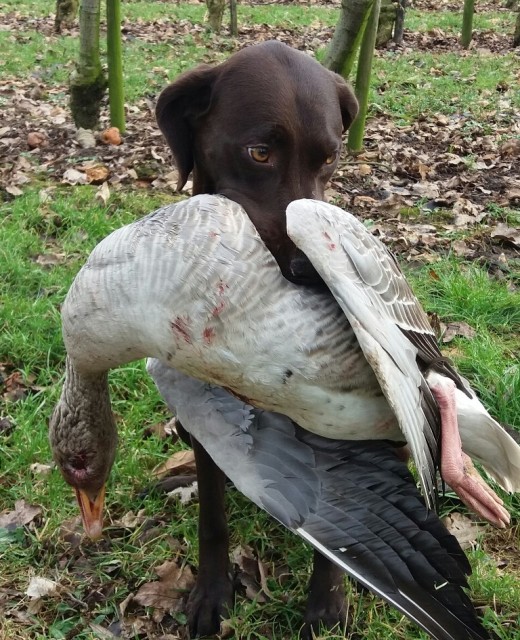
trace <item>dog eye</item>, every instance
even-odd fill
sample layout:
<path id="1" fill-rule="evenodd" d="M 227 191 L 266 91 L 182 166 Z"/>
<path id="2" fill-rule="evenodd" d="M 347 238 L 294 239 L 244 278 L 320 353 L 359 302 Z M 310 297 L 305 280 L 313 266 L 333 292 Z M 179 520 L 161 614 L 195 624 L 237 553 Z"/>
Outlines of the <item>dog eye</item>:
<path id="1" fill-rule="evenodd" d="M 337 153 L 335 151 L 334 153 L 330 155 L 325 159 L 325 163 L 326 165 L 330 165 L 333 164 L 337 157 Z"/>
<path id="2" fill-rule="evenodd" d="M 253 146 L 248 148 L 248 152 L 250 156 L 255 162 L 264 163 L 268 162 L 269 156 L 269 148 L 266 146 Z"/>

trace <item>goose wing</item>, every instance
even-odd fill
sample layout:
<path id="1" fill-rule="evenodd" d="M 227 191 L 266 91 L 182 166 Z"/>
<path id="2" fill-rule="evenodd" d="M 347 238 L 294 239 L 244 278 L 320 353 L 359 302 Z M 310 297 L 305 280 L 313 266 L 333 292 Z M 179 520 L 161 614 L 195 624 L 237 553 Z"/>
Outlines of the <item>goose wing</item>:
<path id="1" fill-rule="evenodd" d="M 445 365 L 427 316 L 409 286 L 394 257 L 354 216 L 332 205 L 320 201 L 300 200 L 291 203 L 287 210 L 287 227 L 289 236 L 311 261 L 335 297 L 353 328 L 365 355 L 372 368 L 408 442 L 418 469 L 428 505 L 435 506 L 436 490 L 435 478 L 439 453 L 440 425 L 437 407 L 418 363 L 423 362 L 425 367 L 435 364 L 444 369 Z M 455 371 L 449 377 L 458 376 Z"/>
<path id="2" fill-rule="evenodd" d="M 255 409 L 232 396 L 222 389 L 186 376 L 156 360 L 148 360 L 148 369 L 169 407 L 175 410 L 184 427 L 198 440 L 213 459 L 241 492 L 287 527 L 295 532 L 366 587 L 392 604 L 437 640 L 468 639 L 483 639 L 492 637 L 482 626 L 464 589 L 470 566 L 456 539 L 449 534 L 436 515 L 427 509 L 405 464 L 398 459 L 390 443 L 382 441 L 337 441 L 312 434 L 298 427 L 285 416 Z"/>

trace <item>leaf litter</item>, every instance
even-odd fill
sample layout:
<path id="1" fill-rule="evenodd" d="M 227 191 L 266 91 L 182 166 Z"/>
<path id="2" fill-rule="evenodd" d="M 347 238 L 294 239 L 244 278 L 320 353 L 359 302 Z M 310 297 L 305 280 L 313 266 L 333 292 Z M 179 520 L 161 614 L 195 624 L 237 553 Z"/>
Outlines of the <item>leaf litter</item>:
<path id="1" fill-rule="evenodd" d="M 23 498 L 15 502 L 15 507 L 13 510 L 0 513 L 0 528 L 4 528 L 10 530 L 28 525 L 32 523 L 42 514 L 42 510 L 40 506 L 27 503 Z"/>
<path id="2" fill-rule="evenodd" d="M 490 206 L 516 210 L 520 204 L 520 178 L 516 169 L 520 160 L 520 120 L 509 99 L 516 88 L 497 84 L 495 96 L 480 92 L 485 115 L 477 123 L 469 113 L 427 114 L 404 126 L 381 113 L 372 114 L 367 127 L 364 152 L 356 158 L 346 158 L 328 189 L 328 198 L 368 221 L 377 216 L 376 233 L 411 262 L 429 262 L 452 251 L 459 257 L 492 261 L 501 253 L 506 261 L 520 259 L 518 243 L 520 229 L 490 213 Z M 11 198 L 22 194 L 29 181 L 44 172 L 46 177 L 67 184 L 99 184 L 96 197 L 106 204 L 112 190 L 129 186 L 140 189 L 167 190 L 174 192 L 177 176 L 169 153 L 153 118 L 154 100 L 140 99 L 128 109 L 127 132 L 120 141 L 115 131 L 115 144 L 104 144 L 111 135 L 106 113 L 101 119 L 101 135 L 75 130 L 62 97 L 67 87 L 46 84 L 37 76 L 26 79 L 10 78 L 9 91 L 1 91 L 5 102 L 0 140 L 0 185 Z M 275 37 L 309 53 L 328 42 L 334 30 L 318 23 L 307 27 L 277 29 L 267 24 L 241 26 L 240 37 L 231 40 L 224 35 L 208 38 L 204 26 L 185 20 L 158 19 L 151 21 L 137 20 L 123 24 L 124 38 L 155 42 L 167 41 L 172 47 L 182 47 L 187 34 L 205 48 L 204 62 L 216 63 L 241 46 Z M 469 55 L 459 47 L 456 35 L 435 29 L 421 34 L 406 31 L 403 47 L 391 45 L 377 52 L 377 56 L 402 56 L 425 49 L 437 53 L 445 48 L 462 56 Z M 52 16 L 32 19 L 14 12 L 3 17 L 5 28 L 37 29 L 54 40 Z M 473 46 L 499 56 L 512 50 L 504 35 L 492 31 L 476 30 Z M 166 83 L 167 70 L 158 68 L 157 95 Z M 387 91 L 387 82 L 375 73 L 376 92 Z M 30 149 L 26 136 L 36 132 L 41 143 Z M 490 2 L 478 10 L 499 10 L 497 3 Z M 442 66 L 430 69 L 431 75 L 444 75 Z M 473 81 L 460 76 L 460 83 Z M 66 33 L 77 35 L 76 27 Z"/>

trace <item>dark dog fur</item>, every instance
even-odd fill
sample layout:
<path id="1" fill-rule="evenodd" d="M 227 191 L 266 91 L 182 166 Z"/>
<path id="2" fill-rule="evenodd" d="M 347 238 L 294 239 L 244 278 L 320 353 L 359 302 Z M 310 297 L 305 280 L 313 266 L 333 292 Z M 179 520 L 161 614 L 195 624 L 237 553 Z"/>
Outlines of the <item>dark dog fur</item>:
<path id="1" fill-rule="evenodd" d="M 284 276 L 293 281 L 304 282 L 308 276 L 296 249 L 286 235 L 285 210 L 290 201 L 301 198 L 323 199 L 325 187 L 337 165 L 341 144 L 341 133 L 348 128 L 357 112 L 357 102 L 351 90 L 341 77 L 328 71 L 308 56 L 274 40 L 241 50 L 222 64 L 214 67 L 202 66 L 183 74 L 160 94 L 156 110 L 158 123 L 172 150 L 179 173 L 179 189 L 185 184 L 189 174 L 193 169 L 193 193 L 220 193 L 242 205 L 280 266 Z M 257 158 L 266 156 L 266 161 L 260 162 Z"/>
<path id="2" fill-rule="evenodd" d="M 285 209 L 291 201 L 301 198 L 323 199 L 326 185 L 337 166 L 341 145 L 341 136 L 357 114 L 357 102 L 351 90 L 341 77 L 325 69 L 310 57 L 275 41 L 244 48 L 216 67 L 203 65 L 183 74 L 160 94 L 156 109 L 157 121 L 171 148 L 179 174 L 178 189 L 182 188 L 193 170 L 193 194 L 221 194 L 241 204 L 251 219 L 287 279 L 300 284 L 320 285 L 321 281 L 311 264 L 289 239 L 286 232 Z M 224 476 L 197 442 L 193 442 L 197 464 L 200 506 L 199 539 L 200 550 L 198 579 L 187 606 L 191 635 L 208 635 L 218 632 L 220 620 L 233 601 L 233 586 L 229 571 L 227 527 L 224 510 Z M 312 627 L 317 631 L 320 623 L 330 626 L 346 622 L 342 572 L 316 552 L 302 636 L 310 638 Z"/>

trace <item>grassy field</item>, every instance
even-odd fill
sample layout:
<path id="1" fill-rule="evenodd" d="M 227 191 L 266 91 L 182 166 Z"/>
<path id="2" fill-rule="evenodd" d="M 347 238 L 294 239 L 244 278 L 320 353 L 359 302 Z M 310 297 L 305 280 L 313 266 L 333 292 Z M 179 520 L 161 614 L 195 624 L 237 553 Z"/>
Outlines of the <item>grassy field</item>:
<path id="1" fill-rule="evenodd" d="M 97 185 L 64 185 L 52 171 L 52 163 L 20 146 L 19 156 L 14 163 L 0 155 L 0 173 L 3 187 L 22 165 L 30 179 L 17 183 L 20 193 L 0 190 L 0 513 L 12 511 L 19 499 L 42 510 L 23 527 L 0 529 L 0 640 L 126 638 L 185 638 L 183 611 L 161 617 L 126 599 L 144 583 L 157 578 L 154 569 L 168 559 L 181 559 L 196 567 L 196 502 L 185 505 L 152 493 L 144 499 L 140 491 L 150 483 L 152 469 L 181 446 L 148 434 L 152 427 L 170 418 L 139 361 L 111 373 L 112 398 L 120 433 L 120 447 L 108 490 L 107 536 L 97 544 L 79 540 L 76 505 L 71 492 L 52 465 L 47 438 L 48 418 L 58 397 L 63 373 L 64 351 L 61 339 L 59 308 L 73 278 L 91 250 L 108 232 L 180 196 L 135 180 L 112 185 L 109 200 L 96 199 Z M 486 221 L 466 228 L 447 228 L 443 216 L 428 217 L 424 199 L 400 211 L 399 220 L 434 223 L 440 246 L 433 262 L 412 260 L 407 272 L 427 310 L 438 314 L 443 322 L 467 322 L 476 332 L 474 339 L 456 338 L 444 349 L 476 387 L 489 410 L 499 419 L 520 428 L 520 259 L 513 246 L 504 252 L 507 268 L 491 268 L 489 260 L 465 259 L 450 249 L 452 241 L 478 241 L 484 224 L 520 227 L 520 210 L 489 190 L 485 201 Z M 478 45 L 462 56 L 456 45 L 438 50 L 429 45 L 424 50 L 412 47 L 380 53 L 374 69 L 371 114 L 411 128 L 423 119 L 466 115 L 465 135 L 492 135 L 500 142 L 519 135 L 520 92 L 508 89 L 518 87 L 518 52 Z M 202 4 L 150 2 L 124 3 L 127 26 L 124 57 L 127 104 L 134 147 L 145 145 L 131 120 L 179 72 L 199 62 L 222 61 L 236 45 L 227 35 L 215 37 L 198 28 L 205 10 Z M 310 550 L 231 489 L 228 497 L 233 549 L 247 544 L 265 567 L 270 597 L 239 597 L 229 626 L 238 638 L 287 640 L 298 636 L 311 557 Z M 43 0 L 0 0 L 0 47 L 2 51 L 0 104 L 5 113 L 16 110 L 12 96 L 28 96 L 36 85 L 42 91 L 52 125 L 52 109 L 66 107 L 66 83 L 77 46 L 76 30 L 53 36 L 51 6 Z M 469 554 L 474 568 L 470 586 L 487 624 L 503 640 L 520 640 L 519 496 L 503 496 L 513 516 L 513 528 L 502 534 L 488 528 Z M 338 8 L 271 4 L 239 6 L 239 24 L 243 41 L 253 41 L 259 33 L 320 39 L 336 23 Z M 366 640 L 414 640 L 426 637 L 402 616 L 375 599 L 348 590 L 353 629 Z M 406 18 L 410 38 L 441 30 L 446 43 L 456 42 L 461 16 L 448 10 L 420 10 L 420 4 Z M 504 42 L 513 27 L 512 14 L 488 3 L 475 18 L 476 34 L 494 34 L 493 42 Z M 44 577 L 57 583 L 58 592 L 35 603 L 25 593 L 31 577 Z M 449 498 L 443 504 L 443 513 L 464 510 Z M 62 162 L 74 167 L 86 159 L 71 158 Z M 378 222 L 377 210 L 369 214 L 371 225 Z M 321 640 L 344 637 L 326 632 Z M 129 511 L 140 516 L 129 525 Z M 465 157 L 470 170 L 475 157 Z"/>

